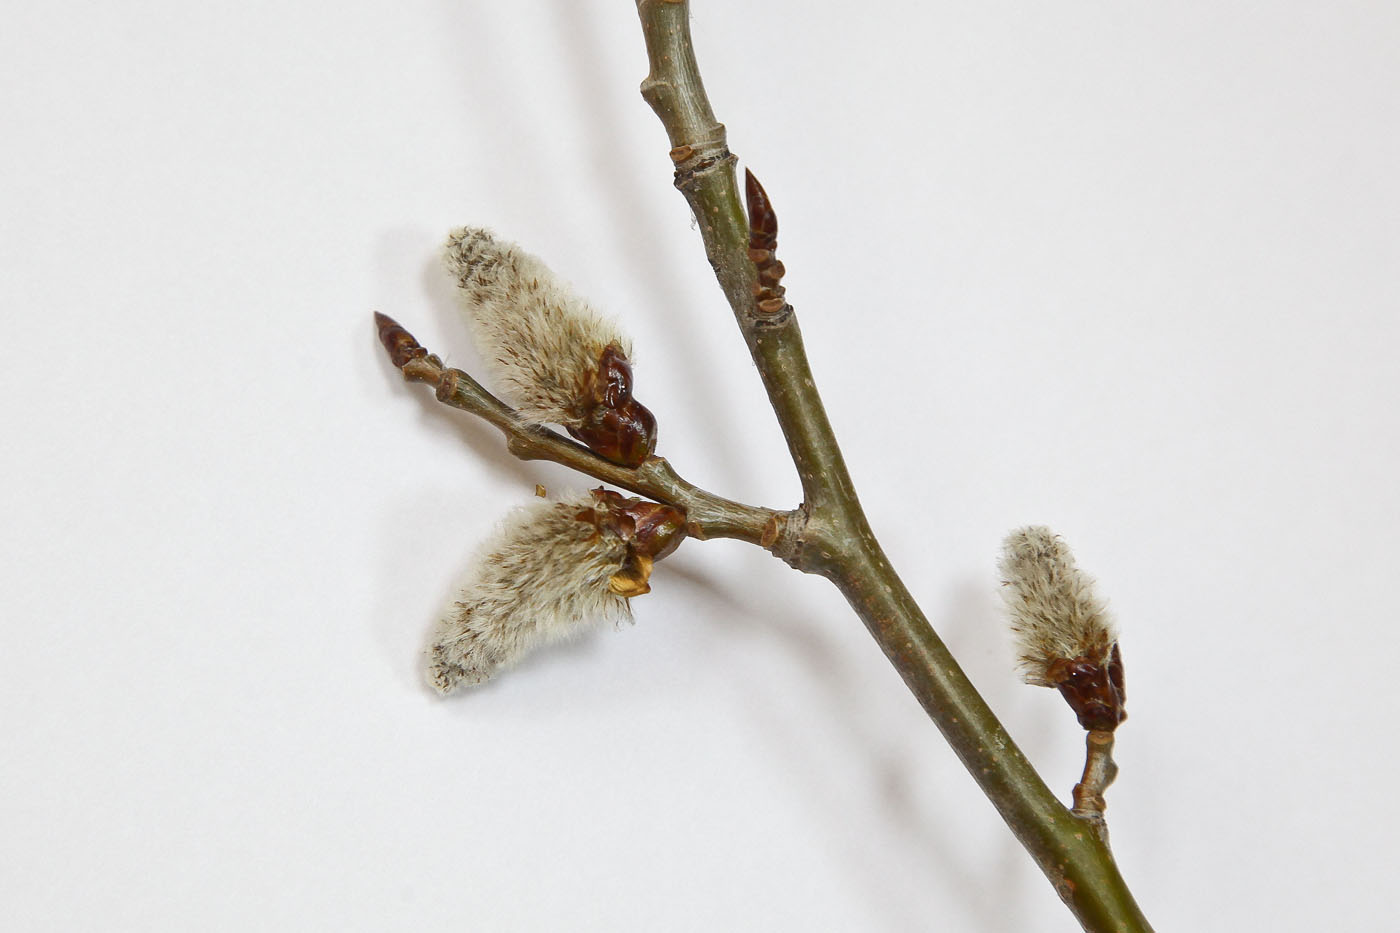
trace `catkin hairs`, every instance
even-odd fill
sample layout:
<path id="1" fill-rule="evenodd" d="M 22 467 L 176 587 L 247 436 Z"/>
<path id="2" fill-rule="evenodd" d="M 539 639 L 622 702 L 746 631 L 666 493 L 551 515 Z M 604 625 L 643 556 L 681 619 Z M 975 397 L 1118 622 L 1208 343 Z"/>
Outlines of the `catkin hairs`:
<path id="1" fill-rule="evenodd" d="M 480 349 L 492 364 L 505 396 L 528 422 L 560 424 L 603 457 L 628 466 L 640 465 L 654 450 L 657 424 L 649 411 L 632 398 L 631 344 L 612 321 L 601 316 L 536 257 L 480 228 L 465 227 L 451 233 L 444 251 L 445 266 L 457 282 L 458 292 Z"/>
<path id="2" fill-rule="evenodd" d="M 533 503 L 511 512 L 480 551 L 454 603 L 440 621 L 429 651 L 429 677 L 434 687 L 445 695 L 458 687 L 484 682 L 500 669 L 511 666 L 536 647 L 578 633 L 590 622 L 630 619 L 627 600 L 612 590 L 608 580 L 624 566 L 628 554 L 625 540 L 578 516 L 592 514 L 596 503 L 590 492 L 558 501 Z"/>
<path id="3" fill-rule="evenodd" d="M 1027 683 L 1045 686 L 1056 686 L 1049 669 L 1059 659 L 1091 658 L 1096 662 L 1105 662 L 1116 637 L 1105 606 L 1094 590 L 1093 581 L 1076 566 L 1072 553 L 1060 537 L 1044 526 L 1029 526 L 1007 536 L 998 568 L 1005 584 L 1002 593 L 1016 640 L 1021 674 Z"/>
<path id="4" fill-rule="evenodd" d="M 602 489 L 527 506 L 512 512 L 478 554 L 456 600 L 441 619 L 429 651 L 428 674 L 435 688 L 445 695 L 460 686 L 481 683 L 541 645 L 579 633 L 591 623 L 630 619 L 629 598 L 648 593 L 653 564 L 671 554 L 686 536 L 684 512 L 673 507 Z"/>

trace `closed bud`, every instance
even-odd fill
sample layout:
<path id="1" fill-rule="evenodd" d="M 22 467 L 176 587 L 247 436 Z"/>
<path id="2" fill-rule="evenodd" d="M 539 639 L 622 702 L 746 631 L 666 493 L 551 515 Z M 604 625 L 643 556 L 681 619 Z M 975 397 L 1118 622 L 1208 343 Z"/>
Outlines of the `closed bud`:
<path id="1" fill-rule="evenodd" d="M 528 422 L 560 424 L 601 456 L 627 466 L 637 466 L 654 452 L 657 428 L 652 414 L 632 397 L 631 345 L 614 324 L 597 313 L 537 258 L 479 228 L 461 228 L 450 235 L 444 253 L 445 264 L 455 279 L 480 349 L 495 367 L 505 395 Z"/>
<path id="2" fill-rule="evenodd" d="M 441 621 L 429 653 L 429 676 L 437 691 L 446 694 L 461 686 L 483 683 L 499 670 L 513 665 L 536 647 L 581 632 L 592 623 L 630 619 L 629 598 L 647 593 L 653 563 L 671 553 L 685 536 L 685 513 L 675 508 L 600 489 L 554 502 L 536 502 L 514 511 L 480 553 L 457 599 Z"/>

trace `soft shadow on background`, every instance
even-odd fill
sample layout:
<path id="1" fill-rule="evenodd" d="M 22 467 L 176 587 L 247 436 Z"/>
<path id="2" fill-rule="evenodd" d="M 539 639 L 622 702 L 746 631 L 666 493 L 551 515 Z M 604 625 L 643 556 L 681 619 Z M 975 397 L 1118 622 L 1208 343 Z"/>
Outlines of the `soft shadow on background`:
<path id="1" fill-rule="evenodd" d="M 1062 933 L 1075 925 L 835 590 L 737 541 L 690 542 L 659 568 L 635 618 L 541 653 L 488 687 L 442 701 L 423 687 L 422 642 L 481 540 L 515 504 L 593 482 L 506 455 L 499 433 L 404 383 L 376 345 L 370 311 L 388 312 L 452 365 L 482 370 L 436 256 L 451 226 L 482 223 L 539 255 L 633 336 L 639 397 L 661 418 L 660 450 L 688 480 L 740 500 L 787 509 L 800 495 L 782 440 L 672 176 L 665 134 L 637 92 L 647 67 L 633 4 L 608 0 L 193 7 L 168 0 L 91 6 L 64 1 L 12 9 L 0 34 L 0 304 L 24 316 L 0 376 L 7 456 L 0 458 L 0 787 L 0 884 L 10 925 L 25 929 L 930 930 Z M 995 549 L 1011 527 L 1041 521 L 1061 531 L 1102 586 L 1123 631 L 1130 701 L 1108 813 L 1123 870 L 1157 929 L 1386 929 L 1398 767 L 1394 750 L 1393 599 L 1400 450 L 1397 301 L 1400 14 L 1393 5 L 1186 1 L 1168 6 L 903 5 L 893 17 L 852 16 L 848 4 L 707 0 L 692 7 L 701 66 L 738 156 L 762 175 L 782 222 L 779 250 L 818 382 L 875 530 L 959 662 L 1062 799 L 1078 776 L 1083 738 L 1053 692 L 1019 685 L 996 604 Z"/>

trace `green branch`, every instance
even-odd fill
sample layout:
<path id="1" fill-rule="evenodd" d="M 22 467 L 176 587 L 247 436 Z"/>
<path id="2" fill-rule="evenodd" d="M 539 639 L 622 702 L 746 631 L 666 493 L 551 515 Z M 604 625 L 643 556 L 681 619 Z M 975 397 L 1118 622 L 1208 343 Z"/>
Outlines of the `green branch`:
<path id="1" fill-rule="evenodd" d="M 739 200 L 732 153 L 705 94 L 689 33 L 689 3 L 684 0 L 636 0 L 651 68 L 641 90 L 668 133 L 678 187 L 692 207 L 708 256 L 752 354 L 798 470 L 803 490 L 805 523 L 794 523 L 787 560 L 799 569 L 828 577 L 840 589 L 952 748 L 1087 931 L 1150 931 L 1104 842 L 1054 797 L 953 659 L 889 563 L 868 526 L 810 372 L 795 316 L 785 302 L 776 314 L 765 301 L 757 262 L 770 263 L 770 256 L 754 248 L 749 222 Z"/>
<path id="2" fill-rule="evenodd" d="M 444 367 L 441 359 L 425 350 L 407 330 L 386 315 L 375 313 L 379 337 L 394 364 L 402 370 L 405 380 L 433 385 L 438 401 L 480 417 L 503 432 L 509 452 L 521 460 L 550 460 L 594 478 L 686 511 L 688 534 L 698 539 L 735 538 L 776 550 L 785 536 L 780 532 L 790 524 L 791 514 L 745 505 L 715 495 L 682 479 L 664 458 L 653 456 L 634 469 L 606 460 L 584 446 L 547 429 L 528 423 L 464 371 Z"/>

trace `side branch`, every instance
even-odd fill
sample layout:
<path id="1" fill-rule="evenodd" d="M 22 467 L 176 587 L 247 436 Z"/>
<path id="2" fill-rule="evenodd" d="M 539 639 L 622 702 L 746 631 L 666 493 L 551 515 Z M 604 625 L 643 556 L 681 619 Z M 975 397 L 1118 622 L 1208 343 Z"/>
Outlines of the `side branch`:
<path id="1" fill-rule="evenodd" d="M 528 423 L 465 372 L 445 367 L 440 358 L 424 349 L 409 332 L 391 318 L 376 311 L 375 318 L 379 336 L 392 361 L 403 373 L 406 381 L 433 384 L 439 401 L 477 416 L 498 428 L 505 435 L 508 451 L 521 460 L 550 460 L 599 480 L 686 511 L 688 535 L 697 538 L 735 538 L 763 546 L 780 556 L 792 538 L 795 515 L 738 503 L 713 494 L 682 479 L 664 458 L 653 456 L 634 469 L 604 459 L 582 445 L 555 432 Z"/>
<path id="2" fill-rule="evenodd" d="M 1118 768 L 1112 757 L 1115 736 L 1113 731 L 1091 730 L 1086 733 L 1086 760 L 1082 777 L 1073 790 L 1073 815 L 1088 822 L 1103 841 L 1108 843 L 1108 834 L 1105 816 L 1106 803 L 1104 794 L 1117 775 Z"/>

